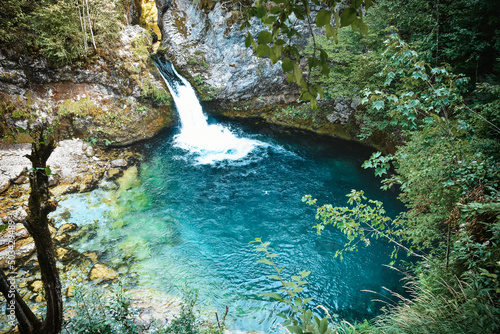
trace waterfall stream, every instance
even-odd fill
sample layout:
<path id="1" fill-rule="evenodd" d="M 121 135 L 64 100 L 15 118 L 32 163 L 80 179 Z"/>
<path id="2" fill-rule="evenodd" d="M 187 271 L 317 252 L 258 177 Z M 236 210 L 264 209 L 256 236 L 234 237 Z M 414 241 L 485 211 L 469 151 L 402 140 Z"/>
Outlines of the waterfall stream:
<path id="1" fill-rule="evenodd" d="M 162 61 L 155 57 L 154 61 L 162 76 L 174 100 L 181 122 L 181 126 L 180 133 L 175 136 L 174 140 L 177 147 L 182 148 L 196 156 L 196 160 L 202 164 L 210 164 L 218 161 L 227 160 L 236 160 L 246 157 L 255 147 L 266 145 L 260 141 L 244 138 L 239 138 L 226 127 L 219 124 L 209 124 L 194 90 L 190 83 L 177 72 L 171 62 L 167 61 Z"/>

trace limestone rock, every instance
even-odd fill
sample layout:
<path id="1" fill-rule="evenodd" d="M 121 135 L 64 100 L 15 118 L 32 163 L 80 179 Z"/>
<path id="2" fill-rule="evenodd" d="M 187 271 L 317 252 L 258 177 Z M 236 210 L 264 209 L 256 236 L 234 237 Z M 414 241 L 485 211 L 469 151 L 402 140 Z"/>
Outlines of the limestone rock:
<path id="1" fill-rule="evenodd" d="M 92 157 L 94 155 L 94 151 L 92 147 L 90 146 L 88 146 L 85 150 L 85 155 L 86 153 L 87 157 Z"/>
<path id="2" fill-rule="evenodd" d="M 155 319 L 167 319 L 169 322 L 179 315 L 181 310 L 183 301 L 179 297 L 167 294 L 167 293 L 149 288 L 145 289 L 134 289 L 129 291 L 129 294 L 132 300 L 132 307 L 137 308 L 141 310 L 140 315 L 137 320 L 141 323 L 147 324 L 148 323 Z"/>
<path id="3" fill-rule="evenodd" d="M 90 259 L 91 259 L 92 262 L 95 263 L 98 261 L 98 257 L 96 253 L 94 252 L 86 252 L 82 254 L 84 255 L 84 256 Z"/>
<path id="4" fill-rule="evenodd" d="M 78 253 L 76 251 L 69 249 L 60 247 L 56 249 L 56 257 L 58 260 L 62 262 L 66 262 L 70 261 L 76 257 Z"/>
<path id="5" fill-rule="evenodd" d="M 112 161 L 111 162 L 111 166 L 115 168 L 118 167 L 124 167 L 128 165 L 127 161 L 123 159 L 117 159 Z"/>
<path id="6" fill-rule="evenodd" d="M 19 260 L 25 259 L 33 254 L 35 250 L 35 245 L 33 240 L 30 236 L 30 238 L 25 238 L 20 240 L 16 242 L 14 254 L 16 262 Z M 8 248 L 0 251 L 0 268 L 7 268 L 9 265 L 9 261 L 12 256 L 12 250 Z"/>
<path id="7" fill-rule="evenodd" d="M 351 116 L 356 110 L 360 100 L 359 98 L 355 98 L 351 100 L 346 99 L 342 96 L 338 96 L 335 100 L 329 107 L 334 111 L 326 116 L 326 117 L 329 122 L 336 124 L 336 123 L 341 124 L 346 124 L 349 120 Z"/>
<path id="8" fill-rule="evenodd" d="M 236 102 L 263 96 L 266 104 L 273 105 L 285 98 L 289 98 L 287 102 L 296 101 L 299 91 L 297 87 L 288 83 L 279 63 L 272 65 L 269 59 L 257 58 L 251 49 L 245 47 L 246 31 L 239 31 L 239 24 L 232 19 L 233 12 L 218 1 L 212 10 L 206 12 L 199 8 L 198 3 L 188 0 L 177 0 L 172 2 L 166 1 L 157 2 L 159 17 L 159 24 L 162 31 L 163 44 L 169 52 L 169 56 L 181 67 L 187 67 L 193 77 L 199 75 L 210 88 L 217 92 L 216 100 Z M 264 27 L 257 19 L 252 19 L 251 33 L 255 34 Z M 303 29 L 302 34 L 304 44 L 310 35 L 308 30 Z M 205 64 L 207 65 L 195 67 L 190 64 Z"/>
<path id="9" fill-rule="evenodd" d="M 28 169 L 31 165 L 30 161 L 24 156 L 30 152 L 30 144 L 15 144 L 7 145 L 0 145 L 0 193 L 6 191 L 14 181 L 17 181 L 26 169 Z M 26 178 L 21 178 L 19 181 L 25 182 Z"/>
<path id="10" fill-rule="evenodd" d="M 24 221 L 27 217 L 27 212 L 22 208 L 18 208 L 12 212 L 7 216 L 3 218 L 4 221 L 10 223 L 20 223 Z"/>
<path id="11" fill-rule="evenodd" d="M 66 297 L 73 297 L 75 293 L 75 289 L 74 285 L 69 285 L 66 291 Z"/>
<path id="12" fill-rule="evenodd" d="M 0 194 L 7 190 L 10 186 L 10 182 L 9 178 L 2 174 L 0 174 Z"/>
<path id="13" fill-rule="evenodd" d="M 108 179 L 112 179 L 120 175 L 121 170 L 117 168 L 112 168 L 107 171 L 107 177 Z"/>
<path id="14" fill-rule="evenodd" d="M 89 275 L 90 280 L 95 281 L 101 281 L 114 280 L 114 279 L 118 278 L 118 273 L 112 269 L 102 264 L 95 264 L 92 268 Z"/>
<path id="15" fill-rule="evenodd" d="M 35 280 L 31 285 L 31 290 L 36 293 L 39 293 L 43 288 L 43 284 L 41 280 Z"/>
<path id="16" fill-rule="evenodd" d="M 24 173 L 21 175 L 13 181 L 16 184 L 25 184 L 29 183 L 29 180 L 28 175 L 27 177 Z"/>
<path id="17" fill-rule="evenodd" d="M 61 225 L 58 230 L 58 234 L 63 234 L 75 231 L 78 229 L 78 225 L 74 223 L 66 223 L 62 225 Z"/>
<path id="18" fill-rule="evenodd" d="M 60 234 L 62 235 L 57 235 L 54 237 L 54 241 L 59 245 L 64 245 L 68 244 L 71 240 L 72 239 L 70 235 L 68 234 Z"/>

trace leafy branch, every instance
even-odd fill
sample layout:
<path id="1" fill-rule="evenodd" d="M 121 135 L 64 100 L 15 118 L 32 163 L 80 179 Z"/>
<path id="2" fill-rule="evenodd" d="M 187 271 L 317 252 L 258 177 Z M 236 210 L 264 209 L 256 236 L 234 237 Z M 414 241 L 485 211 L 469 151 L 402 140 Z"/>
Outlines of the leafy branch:
<path id="1" fill-rule="evenodd" d="M 383 238 L 396 245 L 391 257 L 396 258 L 398 248 L 404 249 L 409 255 L 427 259 L 424 255 L 417 253 L 403 244 L 405 236 L 405 230 L 396 228 L 403 223 L 401 219 L 393 220 L 387 216 L 382 202 L 374 200 L 368 200 L 368 204 L 364 203 L 367 199 L 363 191 L 352 190 L 348 195 L 348 203 L 352 207 L 334 207 L 330 204 L 326 204 L 317 208 L 316 219 L 321 220 L 318 224 L 312 227 L 317 230 L 319 236 L 328 224 L 335 227 L 339 230 L 347 237 L 348 241 L 342 249 L 336 251 L 335 256 L 339 256 L 342 260 L 345 251 L 357 251 L 359 243 L 364 242 L 365 245 L 370 245 L 370 236 L 376 239 Z M 311 195 L 306 195 L 301 200 L 309 205 L 316 205 L 317 199 L 312 199 Z"/>
<path id="2" fill-rule="evenodd" d="M 321 74 L 328 77 L 330 72 L 327 52 L 316 42 L 314 28 L 321 28 L 325 33 L 327 38 L 333 38 L 336 43 L 338 42 L 338 29 L 349 26 L 360 31 L 365 35 L 368 31 L 368 27 L 363 20 L 363 11 L 371 7 L 372 0 L 353 0 L 348 6 L 341 1 L 331 0 L 261 0 L 255 2 L 255 5 L 248 9 L 247 18 L 239 28 L 243 29 L 253 27 L 249 19 L 255 17 L 264 24 L 265 29 L 254 35 L 248 31 L 245 41 L 245 47 L 253 47 L 258 57 L 269 57 L 273 65 L 281 60 L 281 67 L 286 74 L 288 82 L 295 82 L 301 89 L 300 100 L 310 102 L 313 109 L 317 109 L 317 99 L 324 97 L 323 89 L 319 84 L 310 82 L 311 73 L 314 68 L 318 68 Z M 303 48 L 297 41 L 303 37 L 296 25 L 299 21 L 304 23 L 312 37 L 313 43 L 313 51 L 311 56 L 305 57 Z M 307 58 L 307 73 L 305 77 L 301 67 L 302 58 Z"/>
<path id="3" fill-rule="evenodd" d="M 305 308 L 306 304 L 313 300 L 310 298 L 302 298 L 298 295 L 304 290 L 304 285 L 309 283 L 303 280 L 310 275 L 310 271 L 301 271 L 297 275 L 291 276 L 291 280 L 288 281 L 283 278 L 282 273 L 284 267 L 279 268 L 276 264 L 274 260 L 277 254 L 269 252 L 268 247 L 271 243 L 262 241 L 261 238 L 257 238 L 249 243 L 257 243 L 258 247 L 254 250 L 265 253 L 265 257 L 256 262 L 261 263 L 271 266 L 277 274 L 267 276 L 280 282 L 282 287 L 279 291 L 285 294 L 285 296 L 279 293 L 273 292 L 264 292 L 260 294 L 269 297 L 289 306 L 290 314 L 279 313 L 278 316 L 285 319 L 283 324 L 289 333 L 300 334 L 310 333 L 317 334 L 334 334 L 333 330 L 330 326 L 328 319 L 328 311 L 326 316 L 321 318 L 313 314 L 313 311 Z M 316 308 L 324 308 L 321 305 Z"/>

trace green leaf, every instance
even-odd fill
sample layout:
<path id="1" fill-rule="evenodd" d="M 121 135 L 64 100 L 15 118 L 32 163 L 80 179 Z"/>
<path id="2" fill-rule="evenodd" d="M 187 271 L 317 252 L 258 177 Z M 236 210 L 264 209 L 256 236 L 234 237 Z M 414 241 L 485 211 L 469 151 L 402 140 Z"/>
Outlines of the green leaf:
<path id="1" fill-rule="evenodd" d="M 297 276 L 292 276 L 291 279 L 295 281 L 300 281 L 301 279 L 301 277 Z"/>
<path id="2" fill-rule="evenodd" d="M 338 13 L 336 12 L 334 12 L 335 24 L 335 28 L 340 28 L 340 18 Z"/>
<path id="3" fill-rule="evenodd" d="M 47 166 L 46 168 L 45 166 L 45 171 L 46 175 L 53 175 L 51 170 L 49 166 Z"/>
<path id="4" fill-rule="evenodd" d="M 249 242 L 250 243 L 261 243 L 261 238 L 254 238 L 256 239 Z"/>
<path id="5" fill-rule="evenodd" d="M 374 101 L 372 105 L 373 105 L 373 107 L 379 111 L 379 110 L 383 109 L 385 104 L 384 101 L 380 100 L 376 100 L 378 101 Z"/>
<path id="6" fill-rule="evenodd" d="M 274 264 L 269 260 L 264 258 L 256 261 L 258 263 L 262 263 L 267 264 L 272 266 Z"/>
<path id="7" fill-rule="evenodd" d="M 360 31 L 363 35 L 367 35 L 368 33 L 368 26 L 362 21 L 364 20 L 359 20 L 359 24 L 358 27 Z"/>
<path id="8" fill-rule="evenodd" d="M 320 333 L 325 333 L 327 331 L 328 327 L 328 321 L 327 317 L 323 317 L 325 318 L 321 319 L 319 329 Z"/>
<path id="9" fill-rule="evenodd" d="M 266 277 L 270 278 L 280 281 L 281 281 L 280 277 L 276 275 L 269 275 Z"/>
<path id="10" fill-rule="evenodd" d="M 282 68 L 285 73 L 290 72 L 293 70 L 294 66 L 294 62 L 290 59 L 286 57 L 282 59 Z"/>
<path id="11" fill-rule="evenodd" d="M 386 173 L 386 169 L 384 168 L 376 168 L 375 171 L 375 176 L 381 176 Z"/>
<path id="12" fill-rule="evenodd" d="M 303 76 L 302 71 L 297 63 L 294 62 L 293 64 L 294 68 L 294 74 L 295 82 L 300 85 L 301 81 L 303 81 Z"/>
<path id="13" fill-rule="evenodd" d="M 320 96 L 320 98 L 324 98 L 324 92 L 322 88 L 319 84 L 313 84 L 313 86 L 317 91 L 317 92 Z"/>
<path id="14" fill-rule="evenodd" d="M 356 17 L 356 10 L 352 8 L 348 8 L 344 10 L 341 15 L 340 20 L 341 27 L 345 27 L 350 25 L 355 21 Z"/>
<path id="15" fill-rule="evenodd" d="M 308 65 L 310 69 L 311 69 L 318 66 L 320 64 L 320 60 L 314 57 L 309 57 L 308 60 Z"/>
<path id="16" fill-rule="evenodd" d="M 299 326 L 287 326 L 286 328 L 291 332 L 297 334 L 303 334 L 302 328 Z"/>
<path id="17" fill-rule="evenodd" d="M 274 15 L 278 14 L 282 12 L 282 9 L 280 7 L 276 6 L 275 6 L 271 8 L 270 13 Z"/>
<path id="18" fill-rule="evenodd" d="M 311 101 L 313 97 L 308 91 L 303 91 L 300 97 L 300 100 L 303 101 Z"/>
<path id="19" fill-rule="evenodd" d="M 282 50 L 282 46 L 276 45 L 275 43 L 270 49 L 270 56 L 269 54 L 272 63 L 274 64 L 277 63 L 281 56 Z"/>
<path id="20" fill-rule="evenodd" d="M 249 31 L 245 39 L 245 47 L 247 47 L 247 48 L 251 46 L 254 41 L 252 36 Z"/>
<path id="21" fill-rule="evenodd" d="M 267 44 L 271 42 L 272 40 L 272 35 L 270 32 L 263 30 L 265 31 L 261 31 L 258 35 L 257 40 L 259 44 Z"/>
<path id="22" fill-rule="evenodd" d="M 268 14 L 267 13 L 267 12 L 265 7 L 261 5 L 256 8 L 256 14 L 257 18 L 261 19 Z"/>
<path id="23" fill-rule="evenodd" d="M 330 24 L 328 23 L 327 25 L 326 23 L 325 30 L 327 38 L 333 38 L 337 43 L 337 29 Z"/>
<path id="24" fill-rule="evenodd" d="M 272 298 L 281 302 L 284 302 L 281 295 L 277 293 L 270 293 L 264 292 L 259 294 L 261 294 L 261 295 Z"/>
<path id="25" fill-rule="evenodd" d="M 306 271 L 304 270 L 299 273 L 302 277 L 303 278 L 304 278 L 310 275 L 311 272 L 310 271 Z"/>
<path id="26" fill-rule="evenodd" d="M 276 39 L 274 43 L 275 45 L 279 45 L 282 46 L 286 44 L 286 41 L 282 39 Z"/>
<path id="27" fill-rule="evenodd" d="M 264 57 L 269 55 L 270 51 L 270 47 L 264 44 L 259 44 L 256 50 L 256 53 L 258 57 Z"/>
<path id="28" fill-rule="evenodd" d="M 327 10 L 323 9 L 321 9 L 318 13 L 316 17 L 316 23 L 317 27 L 322 27 L 328 23 L 330 22 L 331 16 L 331 12 Z"/>

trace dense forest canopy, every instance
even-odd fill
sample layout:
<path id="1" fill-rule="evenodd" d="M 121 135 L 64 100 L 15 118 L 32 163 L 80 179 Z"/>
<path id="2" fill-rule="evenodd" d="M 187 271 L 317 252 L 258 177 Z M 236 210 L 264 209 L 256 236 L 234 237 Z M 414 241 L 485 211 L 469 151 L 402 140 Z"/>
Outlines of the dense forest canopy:
<path id="1" fill-rule="evenodd" d="M 380 238 L 394 244 L 397 259 L 416 256 L 406 267 L 412 299 L 405 299 L 382 315 L 365 323 L 344 328 L 345 332 L 396 333 L 494 333 L 500 330 L 500 223 L 500 170 L 500 7 L 497 0 L 388 0 L 382 1 L 276 0 L 272 1 L 230 1 L 250 17 L 257 17 L 267 29 L 253 35 L 249 32 L 244 43 L 260 57 L 281 65 L 289 81 L 297 83 L 301 90 L 301 100 L 310 102 L 314 108 L 319 100 L 334 100 L 340 96 L 362 101 L 353 121 L 362 140 L 376 133 L 383 133 L 397 143 L 397 150 L 391 155 L 374 154 L 364 165 L 382 178 L 382 188 L 397 188 L 408 210 L 395 218 L 386 217 L 382 203 L 365 198 L 363 193 L 354 191 L 348 195 L 346 207 L 318 206 L 318 233 L 332 224 L 350 238 L 345 250 L 353 250 L 373 238 Z M 0 42 L 3 52 L 11 57 L 44 56 L 53 67 L 71 64 L 83 66 L 100 57 L 105 57 L 123 24 L 127 24 L 129 1 L 82 0 L 3 0 L 0 12 Z M 302 272 L 288 281 L 282 278 L 279 270 L 274 277 L 283 284 L 287 297 L 275 292 L 266 292 L 268 296 L 289 305 L 291 312 L 285 315 L 287 329 L 294 333 L 332 333 L 337 324 L 326 317 L 313 316 L 300 287 L 308 273 Z M 298 20 L 311 29 L 312 36 L 305 48 L 295 41 L 300 34 L 295 24 Z M 263 262 L 278 270 L 268 244 L 256 239 L 266 257 Z M 200 8 L 210 11 L 216 1 L 199 0 Z M 242 29 L 251 27 L 251 20 L 242 19 Z M 303 200 L 316 206 L 313 194 Z M 402 260 L 394 264 L 403 268 Z"/>

